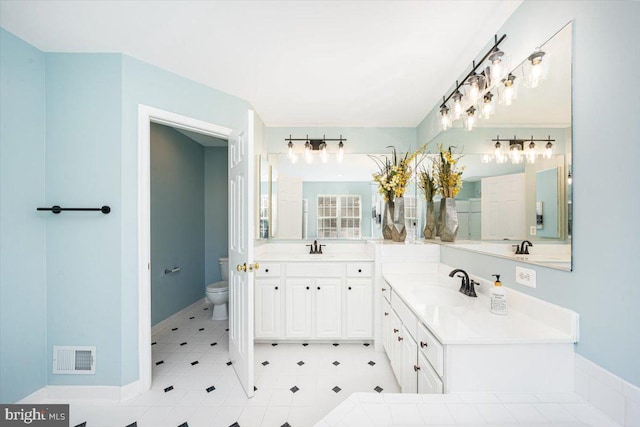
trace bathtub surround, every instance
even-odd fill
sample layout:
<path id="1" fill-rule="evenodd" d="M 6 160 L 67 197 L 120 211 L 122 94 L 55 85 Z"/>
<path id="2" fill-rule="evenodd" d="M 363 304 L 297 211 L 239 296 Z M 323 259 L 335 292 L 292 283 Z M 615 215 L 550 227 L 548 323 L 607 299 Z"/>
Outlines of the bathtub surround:
<path id="1" fill-rule="evenodd" d="M 151 324 L 154 325 L 202 298 L 205 281 L 205 213 L 204 200 L 205 196 L 204 147 L 176 130 L 167 126 L 153 123 L 150 128 L 151 144 Z M 180 267 L 180 272 L 166 274 L 165 269 Z"/>

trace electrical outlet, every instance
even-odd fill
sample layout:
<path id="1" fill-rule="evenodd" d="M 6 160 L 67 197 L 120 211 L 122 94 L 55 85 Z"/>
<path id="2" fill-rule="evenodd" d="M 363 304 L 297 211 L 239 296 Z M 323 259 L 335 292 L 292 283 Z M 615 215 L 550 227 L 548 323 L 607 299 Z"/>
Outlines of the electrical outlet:
<path id="1" fill-rule="evenodd" d="M 530 235 L 535 236 L 537 231 L 537 227 L 535 226 L 530 226 Z"/>
<path id="2" fill-rule="evenodd" d="M 516 267 L 516 282 L 529 287 L 536 288 L 536 270 L 530 269 L 520 267 Z"/>

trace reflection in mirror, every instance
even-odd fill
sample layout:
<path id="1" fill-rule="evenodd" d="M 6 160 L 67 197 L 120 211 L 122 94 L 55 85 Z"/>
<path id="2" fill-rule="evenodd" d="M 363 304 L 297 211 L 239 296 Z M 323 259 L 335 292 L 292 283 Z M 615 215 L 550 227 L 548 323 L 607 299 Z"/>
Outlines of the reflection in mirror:
<path id="1" fill-rule="evenodd" d="M 572 142 L 571 119 L 571 69 L 572 29 L 569 23 L 541 47 L 544 67 L 532 81 L 532 63 L 528 58 L 512 71 L 514 86 L 507 102 L 500 91 L 493 101 L 491 114 L 487 117 L 476 117 L 473 129 L 468 131 L 460 124 L 439 133 L 430 143 L 431 151 L 439 144 L 455 146 L 465 154 L 460 163 L 466 165 L 463 187 L 456 199 L 460 224 L 455 246 L 508 258 L 514 257 L 550 267 L 571 270 L 571 221 L 572 215 L 571 192 L 571 152 Z M 516 255 L 512 246 L 526 239 L 535 243 L 528 256 Z M 521 150 L 513 151 L 509 148 L 517 146 Z M 501 140 L 497 148 L 495 140 Z"/>

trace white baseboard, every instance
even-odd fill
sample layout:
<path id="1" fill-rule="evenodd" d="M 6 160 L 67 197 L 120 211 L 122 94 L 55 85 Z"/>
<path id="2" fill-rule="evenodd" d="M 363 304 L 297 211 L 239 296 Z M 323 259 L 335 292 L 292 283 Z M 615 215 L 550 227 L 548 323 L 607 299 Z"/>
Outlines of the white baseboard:
<path id="1" fill-rule="evenodd" d="M 139 394 L 139 381 L 122 386 L 47 386 L 40 389 L 16 403 L 19 404 L 38 404 L 56 402 L 68 403 L 74 401 L 94 401 L 118 403 L 131 398 Z"/>
<path id="2" fill-rule="evenodd" d="M 206 304 L 206 297 L 199 300 L 187 307 L 172 315 L 155 325 L 151 329 L 151 335 L 161 332 L 172 324 L 178 319 L 186 316 L 199 309 Z"/>
<path id="3" fill-rule="evenodd" d="M 625 427 L 640 427 L 640 388 L 623 380 L 610 372 L 576 353 L 575 358 L 575 392 L 610 417 L 617 423 Z"/>

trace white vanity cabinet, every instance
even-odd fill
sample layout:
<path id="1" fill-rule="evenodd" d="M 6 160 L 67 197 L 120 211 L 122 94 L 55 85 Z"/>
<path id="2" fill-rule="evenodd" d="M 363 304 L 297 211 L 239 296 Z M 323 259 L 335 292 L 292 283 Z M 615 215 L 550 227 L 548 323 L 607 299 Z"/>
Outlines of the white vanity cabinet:
<path id="1" fill-rule="evenodd" d="M 373 262 L 282 262 L 280 263 L 261 263 L 262 268 L 256 272 L 255 285 L 255 338 L 274 340 L 326 340 L 359 339 L 368 340 L 373 338 L 373 299 L 372 282 Z"/>

